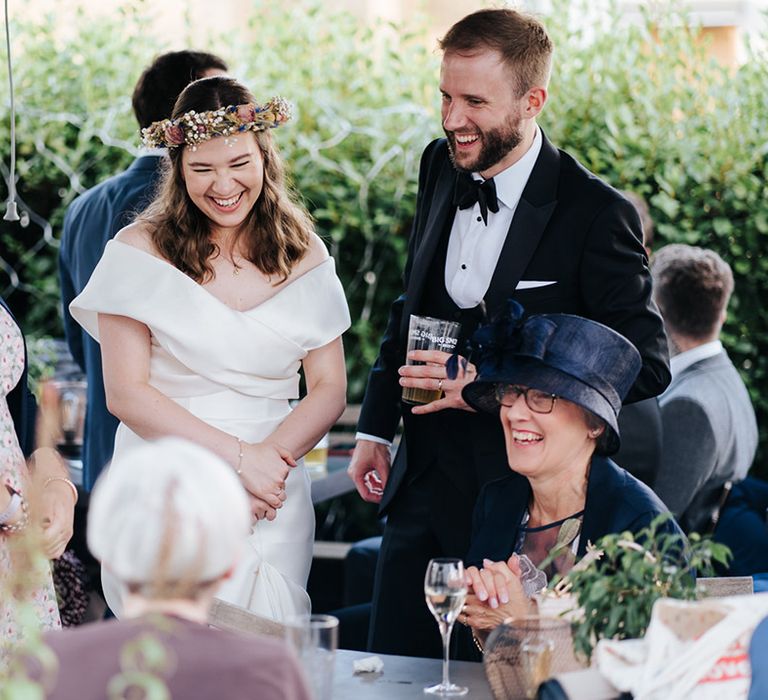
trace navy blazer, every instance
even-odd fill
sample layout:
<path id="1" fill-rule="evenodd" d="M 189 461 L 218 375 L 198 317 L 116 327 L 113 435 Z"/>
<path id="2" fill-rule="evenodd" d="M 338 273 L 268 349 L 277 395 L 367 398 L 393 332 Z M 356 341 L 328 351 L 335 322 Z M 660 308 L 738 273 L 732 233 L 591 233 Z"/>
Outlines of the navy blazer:
<path id="1" fill-rule="evenodd" d="M 59 256 L 59 272 L 62 295 L 64 329 L 71 353 L 87 377 L 88 387 L 83 452 L 83 485 L 89 492 L 102 468 L 112 457 L 115 434 L 119 421 L 107 411 L 103 380 L 100 347 L 75 321 L 69 312 L 69 304 L 85 287 L 109 240 L 149 204 L 154 194 L 159 176 L 162 156 L 146 155 L 136 159 L 126 171 L 106 180 L 75 199 L 66 212 Z"/>
<path id="2" fill-rule="evenodd" d="M 26 458 L 30 455 L 34 447 L 36 411 L 36 401 L 28 386 L 27 350 L 25 341 L 24 346 L 24 369 L 17 385 L 8 393 L 6 400 L 21 449 Z M 19 325 L 5 301 L 0 296 L 0 303 L 11 316 L 14 321 Z"/>
<path id="3" fill-rule="evenodd" d="M 594 543 L 604 535 L 626 531 L 635 533 L 647 526 L 659 514 L 669 511 L 651 489 L 606 457 L 594 456 L 588 476 L 586 500 L 577 557 L 583 556 L 588 542 Z M 494 561 L 506 561 L 514 551 L 519 529 L 531 497 L 531 488 L 527 478 L 512 471 L 508 476 L 488 483 L 481 492 L 475 507 L 472 542 L 466 558 L 467 565 L 481 566 L 484 558 Z M 662 531 L 675 533 L 684 538 L 681 528 L 671 518 L 662 526 Z"/>

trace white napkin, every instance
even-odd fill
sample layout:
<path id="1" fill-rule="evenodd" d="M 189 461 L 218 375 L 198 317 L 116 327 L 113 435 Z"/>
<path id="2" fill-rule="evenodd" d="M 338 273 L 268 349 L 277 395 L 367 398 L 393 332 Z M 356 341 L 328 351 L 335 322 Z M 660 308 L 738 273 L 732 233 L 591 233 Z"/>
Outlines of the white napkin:
<path id="1" fill-rule="evenodd" d="M 378 673 L 382 672 L 384 663 L 379 656 L 372 656 L 353 661 L 353 674 L 368 673 Z"/>

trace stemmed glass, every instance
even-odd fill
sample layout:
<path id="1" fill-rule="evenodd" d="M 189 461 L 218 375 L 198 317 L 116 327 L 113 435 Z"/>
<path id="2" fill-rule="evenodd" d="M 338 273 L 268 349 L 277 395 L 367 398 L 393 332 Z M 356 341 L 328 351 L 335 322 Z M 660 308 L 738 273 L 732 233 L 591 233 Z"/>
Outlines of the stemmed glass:
<path id="1" fill-rule="evenodd" d="M 425 576 L 424 588 L 427 605 L 438 623 L 443 643 L 442 683 L 423 689 L 425 693 L 441 696 L 460 696 L 468 693 L 468 688 L 455 685 L 449 680 L 449 642 L 454 623 L 464 603 L 467 591 L 462 560 L 450 558 L 430 559 Z"/>

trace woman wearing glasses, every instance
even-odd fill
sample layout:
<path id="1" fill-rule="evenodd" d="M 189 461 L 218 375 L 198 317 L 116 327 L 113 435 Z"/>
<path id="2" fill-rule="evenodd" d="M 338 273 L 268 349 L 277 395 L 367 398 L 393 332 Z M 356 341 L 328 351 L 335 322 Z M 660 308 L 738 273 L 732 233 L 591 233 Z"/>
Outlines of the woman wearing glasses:
<path id="1" fill-rule="evenodd" d="M 473 538 L 467 560 L 473 593 L 459 618 L 481 637 L 508 616 L 529 613 L 527 595 L 542 588 L 555 573 L 566 573 L 585 552 L 587 544 L 604 535 L 627 530 L 637 532 L 667 510 L 654 492 L 606 457 L 620 447 L 617 419 L 623 397 L 632 385 L 642 363 L 636 348 L 625 338 L 604 325 L 578 316 L 559 314 L 533 316 L 523 321 L 521 306 L 511 301 L 508 315 L 479 330 L 474 339 L 477 350 L 479 377 L 463 389 L 463 398 L 477 411 L 498 413 L 503 427 L 510 475 L 490 483 L 482 490 L 475 508 Z M 683 536 L 677 524 L 671 518 L 665 527 Z"/>

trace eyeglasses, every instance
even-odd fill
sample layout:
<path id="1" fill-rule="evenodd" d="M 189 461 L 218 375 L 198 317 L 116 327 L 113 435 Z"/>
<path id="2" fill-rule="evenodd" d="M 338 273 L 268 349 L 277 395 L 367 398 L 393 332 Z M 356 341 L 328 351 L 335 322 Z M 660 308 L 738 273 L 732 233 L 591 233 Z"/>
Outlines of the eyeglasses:
<path id="1" fill-rule="evenodd" d="M 525 398 L 525 402 L 528 408 L 535 413 L 546 414 L 551 413 L 558 397 L 554 394 L 535 389 L 509 384 L 497 384 L 495 390 L 495 397 L 500 406 L 511 407 L 522 394 Z"/>

